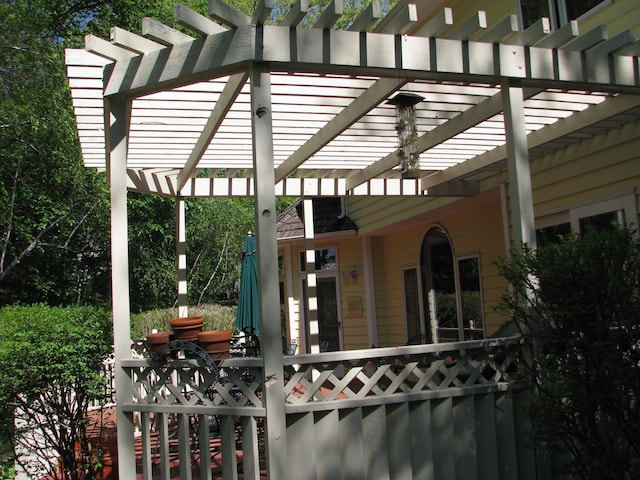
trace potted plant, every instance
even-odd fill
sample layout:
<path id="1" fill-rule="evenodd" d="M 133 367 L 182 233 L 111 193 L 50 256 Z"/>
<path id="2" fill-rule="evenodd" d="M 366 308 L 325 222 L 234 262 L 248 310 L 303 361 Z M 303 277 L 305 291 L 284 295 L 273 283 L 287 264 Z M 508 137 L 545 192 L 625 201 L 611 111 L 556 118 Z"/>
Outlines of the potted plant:
<path id="1" fill-rule="evenodd" d="M 229 357 L 229 351 L 232 334 L 231 330 L 210 330 L 198 333 L 197 337 L 199 346 L 208 353 L 211 359 L 215 360 Z"/>
<path id="2" fill-rule="evenodd" d="M 158 355 L 164 355 L 169 353 L 168 347 L 168 343 L 170 339 L 170 332 L 166 331 L 159 332 L 153 332 L 148 334 L 146 338 L 147 345 L 152 352 Z"/>
<path id="3" fill-rule="evenodd" d="M 170 320 L 170 324 L 173 330 L 176 340 L 193 341 L 197 341 L 198 333 L 202 331 L 204 323 L 204 318 L 200 316 L 195 317 L 181 317 Z"/>

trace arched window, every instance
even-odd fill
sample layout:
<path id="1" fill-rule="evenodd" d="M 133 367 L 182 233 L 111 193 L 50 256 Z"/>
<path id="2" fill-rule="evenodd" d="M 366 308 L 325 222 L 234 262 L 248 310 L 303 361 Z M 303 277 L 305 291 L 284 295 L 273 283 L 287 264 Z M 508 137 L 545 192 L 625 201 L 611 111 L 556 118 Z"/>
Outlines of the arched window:
<path id="1" fill-rule="evenodd" d="M 433 341 L 440 342 L 474 339 L 483 337 L 482 307 L 480 281 L 479 260 L 478 255 L 455 256 L 448 236 L 444 228 L 437 226 L 429 229 L 423 241 L 421 251 L 421 265 L 425 322 L 430 331 Z"/>

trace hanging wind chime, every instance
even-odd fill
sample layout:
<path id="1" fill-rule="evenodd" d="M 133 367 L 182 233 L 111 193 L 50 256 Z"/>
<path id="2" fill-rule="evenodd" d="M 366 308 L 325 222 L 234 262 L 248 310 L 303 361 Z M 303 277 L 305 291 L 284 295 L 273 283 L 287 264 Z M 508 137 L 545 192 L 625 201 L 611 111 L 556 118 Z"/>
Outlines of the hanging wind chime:
<path id="1" fill-rule="evenodd" d="M 396 95 L 386 103 L 395 105 L 396 109 L 396 123 L 395 127 L 398 138 L 398 155 L 400 162 L 400 171 L 403 178 L 415 178 L 419 176 L 419 155 L 417 151 L 418 130 L 416 124 L 416 110 L 415 106 L 425 98 L 418 95 L 409 93 L 401 92 Z"/>

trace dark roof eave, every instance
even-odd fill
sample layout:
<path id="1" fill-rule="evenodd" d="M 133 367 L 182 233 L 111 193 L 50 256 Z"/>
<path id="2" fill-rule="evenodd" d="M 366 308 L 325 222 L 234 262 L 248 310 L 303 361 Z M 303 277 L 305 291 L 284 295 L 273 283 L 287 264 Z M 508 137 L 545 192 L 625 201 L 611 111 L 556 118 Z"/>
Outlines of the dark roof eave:
<path id="1" fill-rule="evenodd" d="M 345 237 L 350 237 L 359 235 L 357 229 L 351 229 L 349 230 L 345 230 L 333 232 L 322 233 L 314 235 L 314 240 L 319 241 L 317 240 L 324 241 L 338 239 Z M 278 238 L 277 241 L 278 245 L 285 244 L 291 244 L 298 243 L 305 240 L 303 235 L 297 235 L 295 236 L 282 238 Z"/>

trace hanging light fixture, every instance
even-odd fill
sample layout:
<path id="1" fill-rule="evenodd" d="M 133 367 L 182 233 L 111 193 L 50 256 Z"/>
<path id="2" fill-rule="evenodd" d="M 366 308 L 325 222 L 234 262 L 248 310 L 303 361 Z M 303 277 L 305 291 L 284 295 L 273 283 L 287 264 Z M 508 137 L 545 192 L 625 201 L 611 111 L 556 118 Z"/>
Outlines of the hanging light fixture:
<path id="1" fill-rule="evenodd" d="M 425 98 L 415 94 L 400 92 L 386 102 L 396 106 L 396 128 L 398 139 L 398 147 L 400 163 L 400 170 L 404 178 L 412 178 L 417 176 L 419 157 L 417 150 L 418 133 L 416 123 L 416 113 L 415 106 Z"/>

